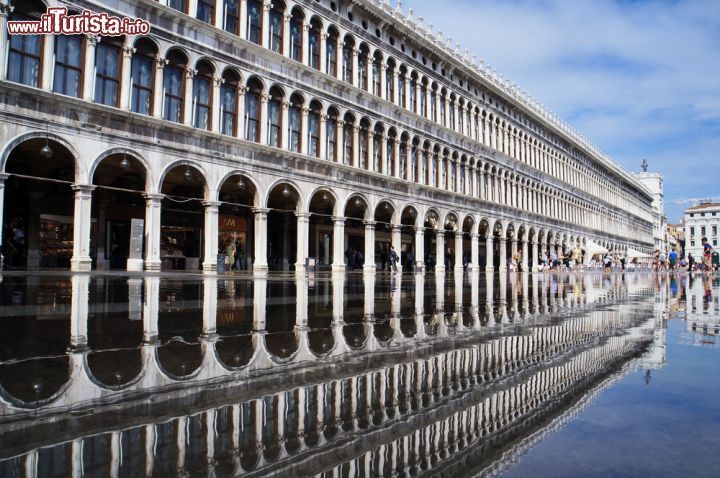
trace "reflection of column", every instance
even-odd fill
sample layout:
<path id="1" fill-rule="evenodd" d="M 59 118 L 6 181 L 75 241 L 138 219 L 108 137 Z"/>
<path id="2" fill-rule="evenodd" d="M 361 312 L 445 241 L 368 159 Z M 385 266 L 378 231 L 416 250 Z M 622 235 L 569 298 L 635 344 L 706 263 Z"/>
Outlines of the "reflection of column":
<path id="1" fill-rule="evenodd" d="M 463 235 L 462 231 L 456 231 L 455 234 L 455 267 L 454 267 L 456 271 L 463 271 Z"/>
<path id="2" fill-rule="evenodd" d="M 92 263 L 90 256 L 91 214 L 92 192 L 96 186 L 88 185 L 74 184 L 71 188 L 75 191 L 74 198 L 73 241 L 73 256 L 71 260 L 71 270 L 76 271 L 91 271 Z"/>
<path id="3" fill-rule="evenodd" d="M 269 209 L 265 208 L 253 208 L 255 224 L 254 235 L 254 250 L 253 273 L 264 273 L 268 271 L 267 256 L 267 245 L 268 241 L 267 236 L 267 218 Z"/>
<path id="4" fill-rule="evenodd" d="M 416 227 L 415 230 L 415 245 L 416 251 L 415 258 L 416 264 L 420 263 L 419 267 L 416 267 L 416 272 L 423 272 L 425 266 L 424 255 L 425 257 L 424 246 L 424 227 Z"/>
<path id="5" fill-rule="evenodd" d="M 445 272 L 445 257 L 444 248 L 445 230 L 436 230 L 436 261 L 435 270 L 436 274 Z"/>
<path id="6" fill-rule="evenodd" d="M 110 434 L 109 447 L 110 451 L 109 470 L 109 478 L 116 478 L 119 476 L 119 472 L 121 453 L 120 443 L 121 433 L 117 431 L 111 431 Z"/>
<path id="7" fill-rule="evenodd" d="M 204 245 L 205 255 L 202 267 L 204 272 L 213 272 L 217 270 L 218 240 L 219 240 L 218 221 L 218 217 L 220 202 L 216 201 L 203 201 L 202 204 L 205 208 L 204 221 Z M 231 262 L 234 259 L 230 258 Z"/>
<path id="8" fill-rule="evenodd" d="M 394 318 L 400 316 L 401 302 L 401 287 L 402 275 L 393 275 L 391 279 L 391 313 Z"/>
<path id="9" fill-rule="evenodd" d="M 527 271 L 528 267 L 527 268 L 528 260 L 528 245 L 527 240 L 523 240 L 522 242 L 521 251 L 521 259 L 519 265 L 520 266 L 520 270 L 525 271 Z"/>
<path id="10" fill-rule="evenodd" d="M 297 222 L 297 259 L 295 265 L 295 270 L 297 274 L 301 274 L 305 272 L 306 260 L 308 256 L 309 234 L 309 222 L 310 214 L 305 212 L 304 213 L 296 212 Z"/>
<path id="11" fill-rule="evenodd" d="M 344 254 L 344 224 L 345 222 L 344 218 L 338 217 L 333 217 L 333 222 L 334 226 L 333 230 L 334 234 L 333 239 L 333 256 L 332 271 L 341 272 L 345 271 Z"/>
<path id="12" fill-rule="evenodd" d="M 487 272 L 485 276 L 486 288 L 486 312 L 488 316 L 488 323 L 491 323 L 493 318 L 493 312 L 494 278 L 492 270 Z"/>
<path id="13" fill-rule="evenodd" d="M 216 325 L 217 313 L 218 297 L 217 278 L 207 278 L 203 279 L 203 324 L 202 333 L 206 338 L 216 335 Z"/>
<path id="14" fill-rule="evenodd" d="M 364 287 L 364 317 L 367 319 L 374 318 L 375 291 L 375 273 L 367 273 L 363 275 Z"/>
<path id="15" fill-rule="evenodd" d="M 471 313 L 473 320 L 473 328 L 479 328 L 479 274 L 476 270 L 471 275 Z"/>
<path id="16" fill-rule="evenodd" d="M 144 194 L 146 201 L 145 226 L 145 266 L 146 270 L 161 270 L 160 245 L 161 223 L 161 207 L 163 196 L 162 194 Z"/>
<path id="17" fill-rule="evenodd" d="M 297 278 L 296 283 L 296 318 L 295 322 L 296 326 L 296 330 L 302 331 L 307 326 L 308 316 L 308 281 L 304 275 Z"/>
<path id="18" fill-rule="evenodd" d="M 494 252 L 493 243 L 494 237 L 488 232 L 486 236 L 486 258 L 485 271 L 494 271 Z"/>
<path id="19" fill-rule="evenodd" d="M 392 245 L 394 249 L 398 256 L 397 267 L 398 271 L 402 273 L 402 261 L 400 260 L 401 252 L 401 239 L 402 225 L 392 225 L 391 236 L 392 241 Z"/>
<path id="20" fill-rule="evenodd" d="M 375 258 L 375 227 L 376 223 L 373 221 L 364 221 L 365 229 L 365 251 L 364 255 L 365 257 L 363 269 L 367 272 L 375 272 L 376 267 Z"/>
<path id="21" fill-rule="evenodd" d="M 480 270 L 479 259 L 479 235 L 476 233 L 471 233 L 471 255 L 470 262 L 472 266 L 472 271 L 477 272 Z"/>
<path id="22" fill-rule="evenodd" d="M 424 286 L 425 276 L 422 274 L 418 274 L 415 279 L 415 314 L 421 316 L 424 312 L 424 301 L 425 297 Z M 420 332 L 418 329 L 418 333 Z"/>
<path id="23" fill-rule="evenodd" d="M 498 270 L 501 272 L 507 271 L 507 260 L 506 253 L 507 255 L 506 246 L 506 239 L 502 237 L 499 240 L 499 252 L 500 258 Z"/>
<path id="24" fill-rule="evenodd" d="M 266 320 L 266 311 L 267 289 L 267 280 L 263 278 L 256 278 L 253 282 L 253 331 L 261 331 L 265 330 Z"/>
<path id="25" fill-rule="evenodd" d="M 344 314 L 344 291 L 345 275 L 342 273 L 332 273 L 332 289 L 333 291 L 332 302 L 333 320 L 337 323 L 342 323 Z"/>
<path id="26" fill-rule="evenodd" d="M 158 325 L 159 304 L 160 278 L 150 276 L 145 278 L 145 291 L 143 307 L 143 342 L 150 343 L 156 340 L 159 334 Z"/>
<path id="27" fill-rule="evenodd" d="M 70 324 L 70 348 L 74 350 L 81 350 L 87 347 L 88 338 L 87 333 L 88 307 L 89 275 L 73 275 L 71 279 L 72 289 L 72 294 Z"/>
<path id="28" fill-rule="evenodd" d="M 444 269 L 440 271 L 436 270 L 435 287 L 435 308 L 437 312 L 442 312 L 444 309 L 445 278 L 445 277 Z"/>

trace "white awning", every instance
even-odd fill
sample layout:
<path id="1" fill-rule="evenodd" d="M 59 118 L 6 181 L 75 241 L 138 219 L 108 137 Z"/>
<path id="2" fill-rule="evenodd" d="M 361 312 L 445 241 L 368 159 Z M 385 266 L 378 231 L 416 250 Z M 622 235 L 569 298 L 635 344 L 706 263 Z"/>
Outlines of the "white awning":
<path id="1" fill-rule="evenodd" d="M 591 240 L 587 240 L 585 246 L 585 251 L 584 262 L 586 265 L 590 263 L 594 256 L 601 255 L 608 253 L 608 249 L 598 244 Z"/>
<path id="2" fill-rule="evenodd" d="M 654 257 L 653 256 L 633 249 L 628 247 L 626 255 L 627 260 L 628 259 L 651 259 Z"/>

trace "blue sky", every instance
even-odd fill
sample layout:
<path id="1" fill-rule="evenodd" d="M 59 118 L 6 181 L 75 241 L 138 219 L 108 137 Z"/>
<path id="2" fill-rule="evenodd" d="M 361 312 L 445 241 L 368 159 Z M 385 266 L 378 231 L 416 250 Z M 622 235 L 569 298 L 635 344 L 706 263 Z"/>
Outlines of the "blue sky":
<path id="1" fill-rule="evenodd" d="M 403 10 L 413 9 L 413 18 L 424 17 L 424 25 L 432 24 L 434 33 L 439 31 L 482 59 L 566 121 L 629 170 L 638 171 L 643 158 L 647 158 L 651 171 L 662 172 L 665 178 L 665 209 L 671 222 L 678 222 L 685 207 L 671 203 L 680 198 L 720 196 L 720 26 L 720 0 L 410 0 L 404 0 Z"/>

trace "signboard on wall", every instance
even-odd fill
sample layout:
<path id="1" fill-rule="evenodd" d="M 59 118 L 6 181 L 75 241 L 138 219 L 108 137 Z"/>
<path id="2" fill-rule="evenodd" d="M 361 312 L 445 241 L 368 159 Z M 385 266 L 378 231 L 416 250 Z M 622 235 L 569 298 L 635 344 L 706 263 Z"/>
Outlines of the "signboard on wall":
<path id="1" fill-rule="evenodd" d="M 131 221 L 130 240 L 129 259 L 142 259 L 144 227 L 144 219 L 133 218 Z"/>

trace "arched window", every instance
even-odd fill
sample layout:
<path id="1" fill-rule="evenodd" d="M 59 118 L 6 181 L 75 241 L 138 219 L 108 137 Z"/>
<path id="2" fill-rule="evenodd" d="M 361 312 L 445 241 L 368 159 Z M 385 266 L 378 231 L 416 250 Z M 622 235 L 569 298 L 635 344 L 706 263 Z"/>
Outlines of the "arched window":
<path id="1" fill-rule="evenodd" d="M 302 60 L 303 44 L 303 16 L 299 9 L 293 9 L 292 16 L 290 22 L 290 58 L 301 63 Z"/>
<path id="2" fill-rule="evenodd" d="M 450 101 L 448 104 L 449 122 L 449 128 L 453 130 L 455 130 L 456 124 L 455 105 L 456 107 L 455 96 L 451 94 Z"/>
<path id="3" fill-rule="evenodd" d="M 372 68 L 372 73 L 373 93 L 378 96 L 382 96 L 381 83 L 381 66 L 383 63 L 382 55 L 377 51 L 373 59 Z"/>
<path id="4" fill-rule="evenodd" d="M 240 18 L 240 13 L 239 2 L 242 0 L 225 0 L 224 11 L 224 30 L 231 33 L 235 34 L 239 34 Z"/>
<path id="5" fill-rule="evenodd" d="M 184 105 L 183 101 L 185 69 L 187 61 L 186 57 L 178 51 L 174 50 L 169 53 L 167 57 L 168 64 L 164 67 L 164 79 L 163 83 L 164 97 L 164 104 L 163 119 L 176 122 L 182 122 Z"/>
<path id="6" fill-rule="evenodd" d="M 7 80 L 33 87 L 38 87 L 40 80 L 42 45 L 44 40 L 42 35 L 9 35 L 9 46 L 7 64 Z M 20 1 L 16 0 L 12 4 L 14 8 L 8 19 L 12 21 L 38 21 L 46 9 L 43 3 L 24 0 Z"/>
<path id="7" fill-rule="evenodd" d="M 338 113 L 336 109 L 332 108 L 328 111 L 328 118 L 326 124 L 326 139 L 327 143 L 326 150 L 326 156 L 328 160 L 337 162 L 338 160 L 337 142 L 338 124 Z"/>
<path id="8" fill-rule="evenodd" d="M 74 97 L 79 97 L 81 93 L 82 63 L 84 42 L 82 35 L 59 35 L 55 37 L 55 66 L 53 85 L 53 92 Z"/>
<path id="9" fill-rule="evenodd" d="M 212 24 L 214 21 L 214 0 L 197 0 L 197 11 L 196 18 L 207 23 Z"/>
<path id="10" fill-rule="evenodd" d="M 372 149 L 373 167 L 373 171 L 380 172 L 383 166 L 383 161 L 381 147 L 382 142 L 383 138 L 383 129 L 381 125 L 376 125 L 372 142 Z"/>
<path id="11" fill-rule="evenodd" d="M 110 106 L 117 106 L 119 99 L 119 84 L 121 49 L 124 41 L 124 37 L 103 37 L 96 47 L 95 68 L 96 73 L 95 82 L 94 102 Z"/>
<path id="12" fill-rule="evenodd" d="M 420 99 L 420 115 L 426 118 L 428 117 L 427 102 L 427 80 L 423 79 L 421 83 L 420 96 L 419 101 Z"/>
<path id="13" fill-rule="evenodd" d="M 394 76 L 395 72 L 395 64 L 393 61 L 389 61 L 387 65 L 386 76 L 386 99 L 392 102 L 394 98 L 395 86 Z"/>
<path id="14" fill-rule="evenodd" d="M 337 59 L 338 37 L 337 31 L 332 28 L 328 30 L 328 35 L 326 41 L 326 73 L 332 76 L 337 76 Z"/>
<path id="15" fill-rule="evenodd" d="M 269 92 L 270 96 L 268 101 L 267 142 L 268 146 L 279 148 L 281 145 L 281 139 L 282 109 L 282 105 L 284 97 L 283 91 L 277 87 L 272 87 Z"/>
<path id="16" fill-rule="evenodd" d="M 464 106 L 464 102 L 461 100 L 459 100 L 458 105 L 458 112 L 457 131 L 460 133 L 464 133 L 464 123 L 465 125 L 464 118 L 465 113 Z"/>
<path id="17" fill-rule="evenodd" d="M 354 124 L 355 120 L 353 116 L 347 113 L 344 119 L 343 136 L 343 144 L 344 148 L 343 157 L 343 164 L 349 165 L 352 164 L 353 154 L 354 149 L 353 134 Z"/>
<path id="18" fill-rule="evenodd" d="M 431 88 L 431 93 L 429 109 L 430 107 L 430 117 L 432 121 L 436 122 L 438 121 L 437 112 L 437 85 L 433 84 Z"/>
<path id="19" fill-rule="evenodd" d="M 399 72 L 397 85 L 398 89 L 398 98 L 399 106 L 406 107 L 406 97 L 405 93 L 406 71 L 404 67 L 401 67 Z"/>
<path id="20" fill-rule="evenodd" d="M 368 72 L 367 68 L 368 64 L 368 51 L 367 46 L 361 44 L 360 50 L 358 56 L 358 73 L 359 77 L 358 86 L 359 87 L 369 92 L 368 77 Z"/>
<path id="21" fill-rule="evenodd" d="M 320 38 L 322 26 L 317 19 L 313 19 L 310 24 L 310 28 L 308 32 L 308 56 L 309 66 L 317 70 L 320 70 Z"/>
<path id="22" fill-rule="evenodd" d="M 302 111 L 303 105 L 303 98 L 299 95 L 295 94 L 291 96 L 289 108 L 288 129 L 289 149 L 293 152 L 300 152 L 301 148 Z"/>
<path id="23" fill-rule="evenodd" d="M 138 113 L 148 115 L 152 113 L 151 109 L 153 100 L 154 60 L 157 53 L 157 50 L 150 40 L 143 39 L 139 39 L 135 44 L 136 51 L 132 58 L 131 77 L 132 86 L 131 105 L 131 111 Z"/>
<path id="24" fill-rule="evenodd" d="M 222 134 L 233 136 L 237 133 L 237 118 L 239 78 L 234 72 L 228 70 L 223 75 L 223 83 L 220 92 L 221 96 L 220 103 L 220 116 L 221 126 L 220 130 Z"/>
<path id="25" fill-rule="evenodd" d="M 417 137 L 412 143 L 410 151 L 410 162 L 409 180 L 416 182 L 420 182 L 419 179 L 420 174 L 418 160 L 418 142 Z"/>
<path id="26" fill-rule="evenodd" d="M 248 89 L 245 95 L 245 111 L 244 115 L 245 125 L 245 139 L 249 141 L 260 142 L 260 129 L 261 113 L 260 104 L 263 87 L 259 80 L 253 78 L 248 81 L 247 87 Z"/>
<path id="27" fill-rule="evenodd" d="M 306 140 L 308 147 L 308 155 L 315 157 L 320 157 L 320 124 L 321 106 L 317 101 L 313 101 L 310 105 L 308 116 L 308 136 Z"/>
<path id="28" fill-rule="evenodd" d="M 431 182 L 431 186 L 436 187 L 440 184 L 439 171 L 439 147 L 436 146 L 433 150 L 431 168 L 431 176 L 430 180 Z"/>
<path id="29" fill-rule="evenodd" d="M 192 123 L 194 127 L 209 130 L 212 126 L 211 122 L 212 114 L 212 84 L 214 71 L 211 65 L 204 61 L 200 61 L 197 66 L 197 72 L 193 80 L 193 114 Z"/>
<path id="30" fill-rule="evenodd" d="M 247 15 L 246 19 L 247 27 L 247 40 L 260 45 L 262 41 L 262 18 L 263 6 L 261 1 L 257 0 L 247 0 Z"/>
<path id="31" fill-rule="evenodd" d="M 397 141 L 396 134 L 395 130 L 391 129 L 388 134 L 386 145 L 386 149 L 387 153 L 386 158 L 386 165 L 384 171 L 391 176 L 395 176 L 397 173 L 395 170 L 395 142 Z"/>
<path id="32" fill-rule="evenodd" d="M 368 169 L 367 152 L 369 147 L 369 121 L 365 118 L 363 118 L 360 123 L 360 128 L 358 140 L 359 144 L 358 145 L 359 167 L 363 169 Z"/>
<path id="33" fill-rule="evenodd" d="M 345 41 L 343 45 L 343 81 L 353 84 L 353 56 L 354 42 L 350 36 L 346 36 Z"/>
<path id="34" fill-rule="evenodd" d="M 408 156 L 408 143 L 409 137 L 405 134 L 401 135 L 400 152 L 400 168 L 401 178 L 407 180 L 409 179 Z"/>
<path id="35" fill-rule="evenodd" d="M 283 54 L 283 37 L 285 4 L 282 1 L 272 2 L 272 8 L 269 12 L 269 25 L 270 49 L 275 52 Z"/>

